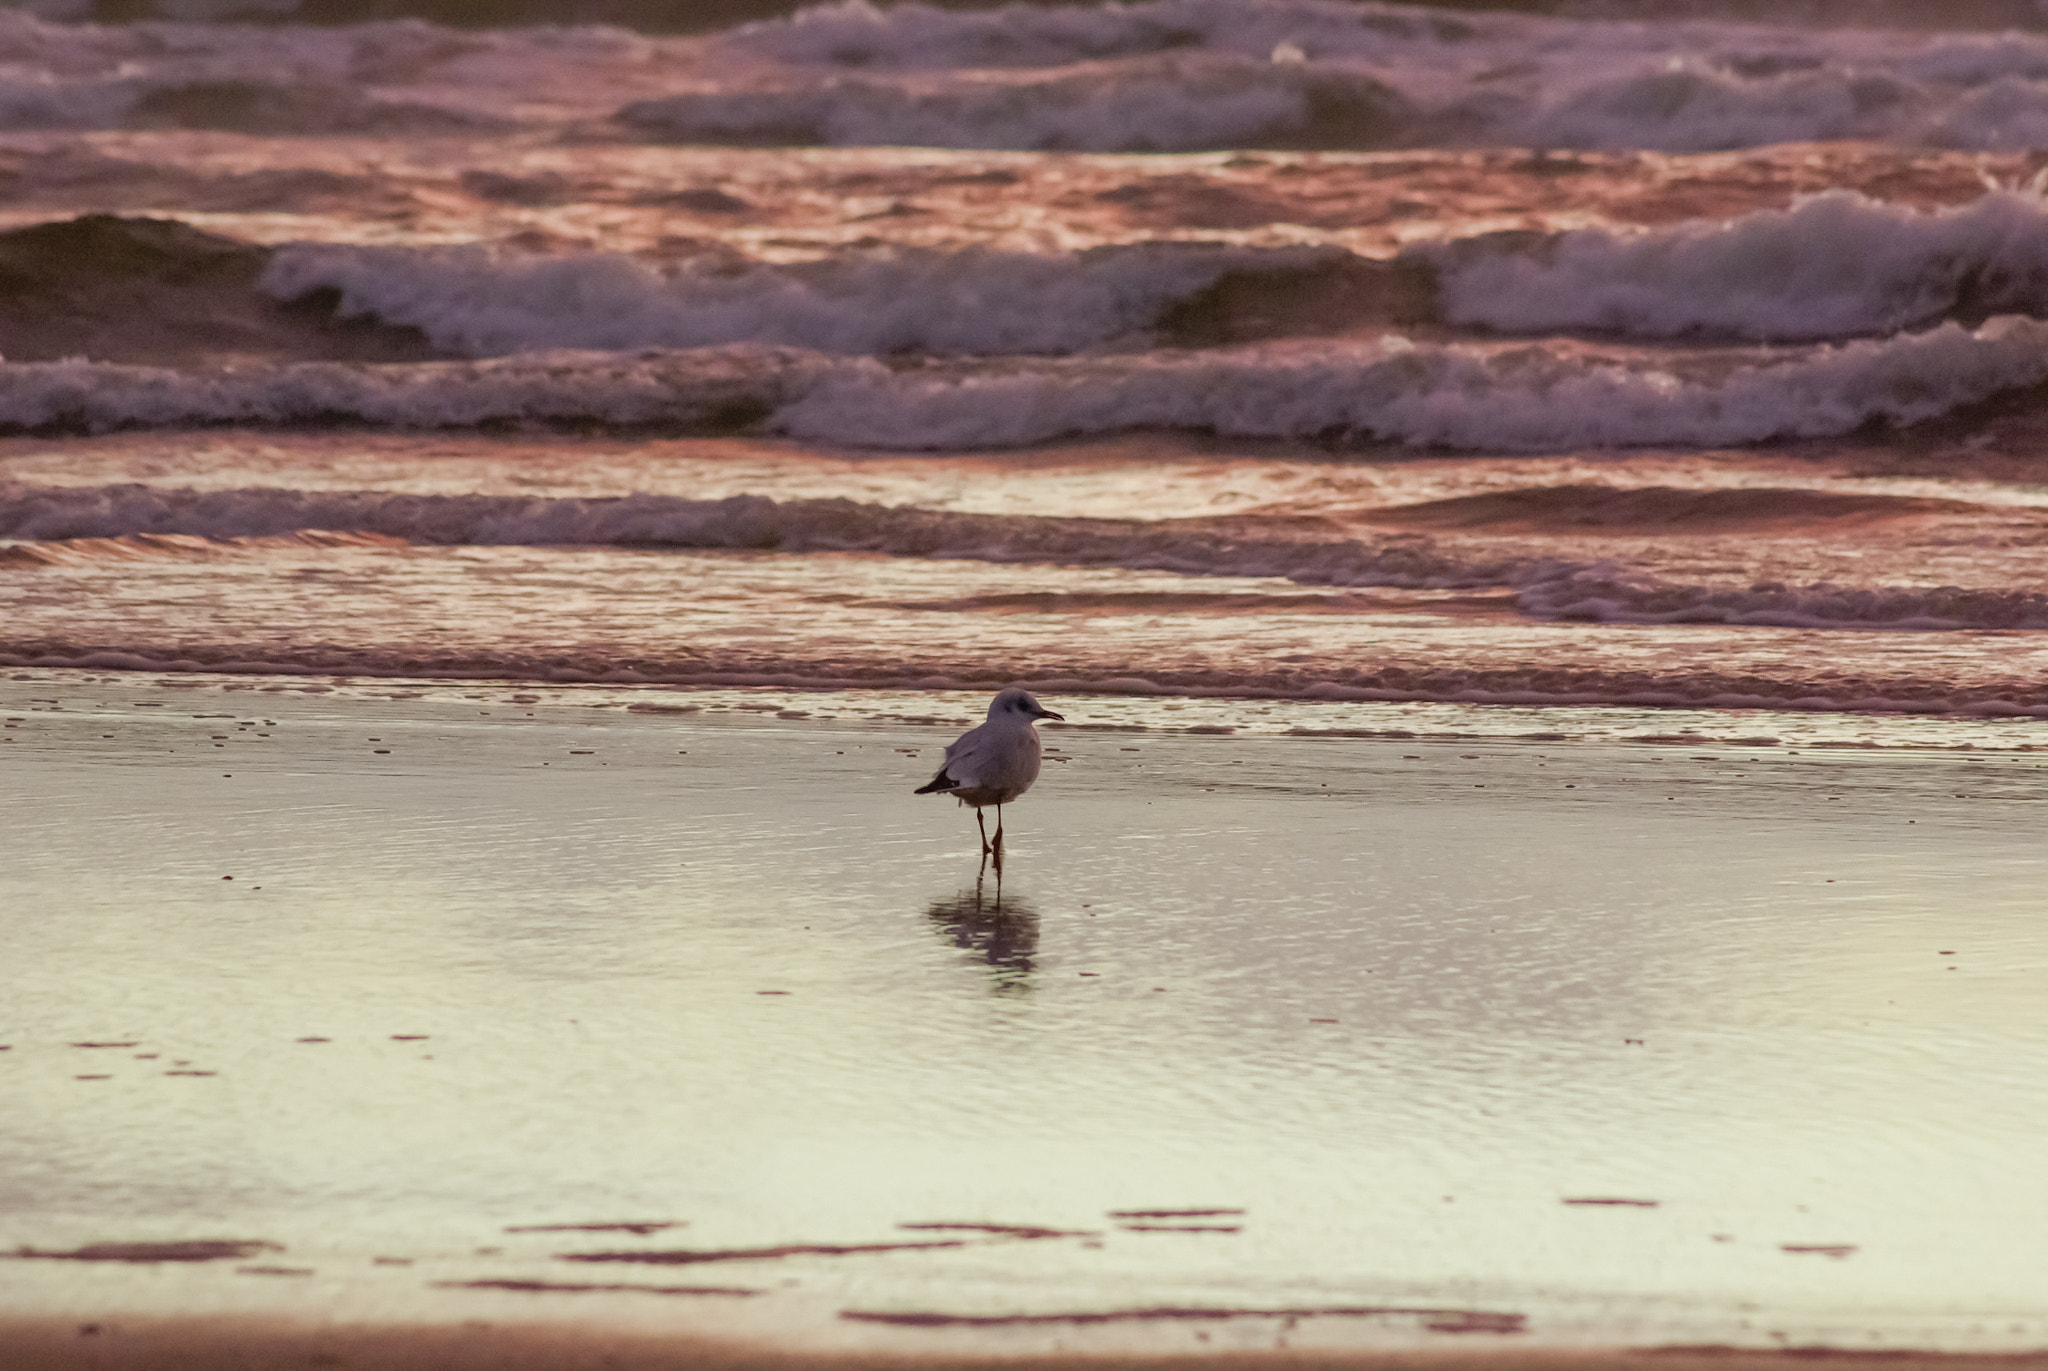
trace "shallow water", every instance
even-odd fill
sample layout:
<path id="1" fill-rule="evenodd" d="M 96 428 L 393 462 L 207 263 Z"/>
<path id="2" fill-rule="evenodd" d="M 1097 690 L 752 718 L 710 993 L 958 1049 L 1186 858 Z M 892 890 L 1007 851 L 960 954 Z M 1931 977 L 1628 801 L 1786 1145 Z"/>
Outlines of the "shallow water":
<path id="1" fill-rule="evenodd" d="M 1149 731 L 1047 729 L 1057 761 L 1011 817 L 1007 881 L 977 888 L 968 815 L 911 795 L 957 726 L 859 720 L 873 696 L 705 695 L 696 714 L 627 712 L 691 695 L 516 687 L 223 691 L 52 673 L 6 682 L 10 943 L 0 1245 L 61 1253 L 94 1243 L 246 1238 L 282 1244 L 205 1263 L 20 1260 L 0 1285 L 6 1312 L 315 1311 L 322 1317 L 581 1319 L 764 1335 L 818 1347 L 1011 1346 L 1386 1345 L 1468 1338 L 2009 1348 L 2043 1341 L 2042 1033 L 2038 753 L 1956 753 L 1940 722 L 1859 720 L 1876 749 L 1824 749 L 1800 716 L 1738 715 L 1752 743 L 1585 738 L 1220 736 L 1171 732 L 1172 704 L 1060 699 L 1070 720 Z M 1155 1309 L 1297 1311 L 1276 1318 L 910 1325 L 847 1319 L 853 1313 L 1005 1318 Z M 1416 706 L 1292 705 L 1288 724 L 1414 730 Z M 732 1250 L 957 1241 L 963 1246 L 751 1257 Z M 457 1289 L 481 1280 L 625 1290 Z M 713 1287 L 759 1294 L 649 1295 L 644 1287 Z M 512 1228 L 673 1223 L 639 1232 Z M 729 1254 L 681 1264 L 633 1260 L 676 1251 Z M 1057 1235 L 906 1226 L 1044 1226 Z M 1613 712 L 1547 710 L 1552 726 Z"/>
<path id="2" fill-rule="evenodd" d="M 465 22 L 347 23 L 351 6 L 178 2 L 173 23 L 96 23 L 57 0 L 0 16 L 0 268 L 0 604 L 0 664 L 266 669 L 691 682 L 1039 683 L 1311 696 L 2044 712 L 2035 639 L 2048 628 L 2042 450 L 2048 227 L 2033 150 L 2048 119 L 2048 44 L 2034 18 L 1991 1 L 1929 17 L 1821 3 L 1758 18 L 1746 0 L 1524 13 L 1302 0 L 998 7 L 724 5 L 689 32 L 535 26 L 517 5 L 469 11 Z M 791 560 L 752 581 L 711 567 L 735 549 Z M 633 2 L 549 16 L 652 23 Z"/>

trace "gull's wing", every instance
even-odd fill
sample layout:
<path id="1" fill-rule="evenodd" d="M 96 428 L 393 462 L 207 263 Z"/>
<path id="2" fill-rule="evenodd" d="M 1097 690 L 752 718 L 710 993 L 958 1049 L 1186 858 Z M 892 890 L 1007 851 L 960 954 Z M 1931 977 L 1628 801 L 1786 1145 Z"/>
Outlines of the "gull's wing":
<path id="1" fill-rule="evenodd" d="M 949 791 L 974 782 L 972 762 L 980 749 L 980 736 L 988 729 L 985 724 L 967 731 L 944 749 L 944 762 L 931 781 L 913 793 L 920 794 Z"/>

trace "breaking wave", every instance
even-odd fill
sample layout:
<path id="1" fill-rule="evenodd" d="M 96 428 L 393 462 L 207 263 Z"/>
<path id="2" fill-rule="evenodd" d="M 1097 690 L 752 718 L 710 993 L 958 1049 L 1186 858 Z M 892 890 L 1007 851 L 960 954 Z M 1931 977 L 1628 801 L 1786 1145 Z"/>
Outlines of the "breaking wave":
<path id="1" fill-rule="evenodd" d="M 783 267 L 720 255 L 662 266 L 607 252 L 560 258 L 508 256 L 473 246 L 422 249 L 298 244 L 277 250 L 260 288 L 289 301 L 324 289 L 338 293 L 337 313 L 419 328 L 438 348 L 477 357 L 550 349 L 688 348 L 739 342 L 786 344 L 835 353 L 1057 353 L 1074 351 L 1148 328 L 1167 307 L 1235 272 L 1306 273 L 1346 257 L 1341 251 L 1311 248 L 1254 250 L 1195 243 L 1158 243 L 1063 254 L 895 249 L 845 252 L 821 261 Z"/>
<path id="2" fill-rule="evenodd" d="M 1368 73 L 1211 54 L 1177 54 L 1019 73 L 997 70 L 912 79 L 886 75 L 839 75 L 707 84 L 681 94 L 631 103 L 618 110 L 618 122 L 646 137 L 664 141 L 754 144 L 892 145 L 1107 152 L 1178 152 L 1238 146 L 1316 149 L 1370 149 L 1410 143 L 1423 123 L 1423 114 L 1391 85 Z"/>
<path id="3" fill-rule="evenodd" d="M 66 0 L 32 0 L 0 9 L 0 128 L 194 128 L 272 135 L 501 133 L 562 116 L 521 108 L 520 96 L 592 101 L 612 77 L 629 77 L 658 53 L 681 51 L 685 44 L 602 27 L 562 27 L 556 15 L 535 13 L 524 27 L 479 30 L 462 22 L 473 5 L 454 0 L 440 17 L 454 25 L 390 17 L 395 6 L 372 5 L 355 23 L 335 24 L 335 13 L 307 15 L 313 23 L 203 22 L 210 18 L 274 21 L 296 17 L 292 0 L 251 0 L 241 11 L 205 0 L 162 0 L 160 22 L 91 22 L 145 10 L 150 0 L 67 5 Z"/>
<path id="4" fill-rule="evenodd" d="M 2035 147 L 2048 127 L 2048 40 L 2021 34 L 1899 35 L 1868 29 L 1805 30 L 1730 23 L 1643 25 L 1493 13 L 1448 15 L 1410 7 L 1321 0 L 1156 0 L 1136 4 L 959 11 L 849 0 L 729 32 L 720 45 L 756 71 L 622 109 L 620 118 L 652 136 L 727 141 L 856 142 L 1109 151 L 1239 146 L 1376 147 L 1449 143 L 1704 151 L 1819 139 L 1866 138 L 1981 149 Z"/>
<path id="5" fill-rule="evenodd" d="M 1196 242 L 1161 242 L 1042 254 L 975 249 L 852 248 L 809 263 L 767 264 L 724 251 L 662 264 L 610 252 L 536 257 L 476 246 L 412 248 L 293 244 L 274 251 L 259 288 L 285 301 L 331 291 L 338 314 L 415 328 L 442 351 L 480 357 L 549 349 L 689 348 L 749 341 L 849 354 L 1064 354 L 1135 339 L 1228 277 L 1247 299 L 1298 294 L 1308 283 L 1389 271 L 1389 265 L 1332 248 L 1248 248 Z M 1894 333 L 1954 318 L 1975 323 L 1997 314 L 2048 315 L 2048 201 L 2035 191 L 1998 190 L 1958 207 L 1924 211 L 1835 190 L 1727 221 L 1693 221 L 1649 230 L 1590 228 L 1551 234 L 1512 232 L 1409 246 L 1391 266 L 1434 286 L 1434 308 L 1445 323 L 1515 335 L 1580 330 L 1633 338 L 1800 342 Z M 1382 282 L 1374 291 L 1392 301 L 1395 287 Z"/>
<path id="6" fill-rule="evenodd" d="M 1523 612 L 1549 619 L 1642 624 L 1718 624 L 1798 628 L 1914 630 L 1992 629 L 1997 630 L 2048 629 L 2048 596 L 2036 591 L 1953 587 L 1847 587 L 1824 583 L 1800 587 L 1767 582 L 1746 587 L 1712 588 L 1630 580 L 1610 568 L 1592 567 L 1549 578 L 1524 590 L 1516 600 Z"/>
<path id="7" fill-rule="evenodd" d="M 676 351 L 526 353 L 488 361 L 373 364 L 312 362 L 195 372 L 75 361 L 0 365 L 0 426 L 18 431 L 84 431 L 205 424 L 353 423 L 420 428 L 518 424 L 659 428 L 690 433 L 755 428 L 830 444 L 901 449 L 993 448 L 1141 428 L 1192 429 L 1239 437 L 1354 439 L 1503 451 L 1751 442 L 1842 434 L 1872 421 L 1906 425 L 2048 379 L 2048 323 L 2003 316 L 1972 332 L 1954 324 L 1888 339 L 1765 351 L 1593 354 L 1554 344 L 1495 348 L 1415 344 L 1403 338 L 1065 358 L 932 361 L 895 368 L 877 360 L 750 344 Z"/>
<path id="8" fill-rule="evenodd" d="M 185 24 L 108 25 L 51 23 L 11 9 L 0 13 L 0 49 L 7 56 L 0 86 L 0 128 L 194 128 L 265 134 L 381 133 L 489 130 L 503 122 L 454 103 L 378 94 L 378 86 L 403 83 L 407 69 L 444 61 L 463 50 L 501 49 L 511 55 L 537 44 L 512 34 L 466 39 L 417 21 L 370 24 L 351 29 L 221 27 Z"/>
<path id="9" fill-rule="evenodd" d="M 500 9 L 530 27 L 473 27 L 489 5 L 419 0 L 411 7 L 456 26 L 389 18 L 394 6 L 344 0 L 141 0 L 108 7 L 84 0 L 35 0 L 0 13 L 0 129 L 198 128 L 281 135 L 502 131 L 594 115 L 606 89 L 646 90 L 651 58 L 675 76 L 663 94 L 617 104 L 618 122 L 649 139 L 750 143 L 890 144 L 1091 151 L 1184 150 L 1233 147 L 1364 148 L 1494 144 L 1701 151 L 1797 140 L 1862 138 L 1966 149 L 2022 149 L 2048 143 L 2048 38 L 2036 33 L 1891 33 L 1866 27 L 1803 28 L 1730 22 L 1735 12 L 1688 22 L 1626 23 L 1509 13 L 1448 12 L 1361 0 L 1140 0 L 1136 3 L 944 9 L 918 4 L 820 4 L 699 39 L 653 38 L 588 23 L 659 17 L 658 28 L 704 30 L 712 13 L 741 19 L 759 6 L 655 6 L 648 0 Z M 94 24 L 95 16 L 155 12 L 157 22 Z M 550 99 L 506 99 L 531 86 Z M 563 82 L 564 61 L 588 78 Z M 277 20 L 378 20 L 337 25 Z"/>
<path id="10" fill-rule="evenodd" d="M 105 431 L 124 428 L 228 424 L 369 424 L 410 429 L 536 423 L 581 426 L 659 426 L 690 431 L 712 431 L 758 423 L 810 386 L 832 363 L 811 351 L 744 347 L 639 353 L 533 353 L 482 362 L 433 362 L 385 365 L 311 362 L 201 372 L 78 361 L 0 364 L 0 427 L 33 431 Z"/>
<path id="11" fill-rule="evenodd" d="M 1698 334 L 1761 340 L 1805 340 L 1890 332 L 1958 314 L 2048 313 L 2048 203 L 2036 194 L 1999 190 L 1960 207 L 1923 212 L 1841 190 L 1802 198 L 1789 209 L 1760 211 L 1725 222 L 1694 222 L 1638 232 L 1589 228 L 1551 235 L 1514 234 L 1413 248 L 1406 255 L 1436 267 L 1445 319 L 1514 333 L 1582 329 L 1656 339 Z"/>
<path id="12" fill-rule="evenodd" d="M 1060 437 L 1149 427 L 1191 429 L 1248 437 L 1344 436 L 1467 449 L 1529 452 L 1671 444 L 1719 445 L 1840 434 L 1872 421 L 1908 424 L 2048 379 L 2048 323 L 2002 317 L 1973 332 L 1951 324 L 1918 335 L 1774 352 L 1601 357 L 1540 345 L 1491 350 L 1386 339 L 1373 344 L 1272 345 L 1198 353 L 1029 361 L 987 366 L 940 364 L 897 372 L 867 358 L 835 367 L 773 417 L 772 427 L 802 438 L 859 445 L 916 449 L 1016 446 Z"/>
<path id="13" fill-rule="evenodd" d="M 984 10 L 952 10 L 914 3 L 881 8 L 865 0 L 811 6 L 787 18 L 740 27 L 721 39 L 726 50 L 784 63 L 882 69 L 1035 68 L 1200 48 L 1265 58 L 1280 44 L 1291 43 L 1305 55 L 1363 57 L 1439 52 L 1447 45 L 1471 43 L 1484 35 L 1529 33 L 1528 21 L 1502 16 L 1456 16 L 1404 6 L 1346 0 L 1144 0 L 1140 3 L 1061 7 L 1011 4 Z"/>

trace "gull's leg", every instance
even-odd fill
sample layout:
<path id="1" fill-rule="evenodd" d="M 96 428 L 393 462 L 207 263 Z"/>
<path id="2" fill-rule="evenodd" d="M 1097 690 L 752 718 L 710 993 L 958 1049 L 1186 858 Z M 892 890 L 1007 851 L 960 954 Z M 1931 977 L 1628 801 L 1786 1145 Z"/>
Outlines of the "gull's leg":
<path id="1" fill-rule="evenodd" d="M 1002 807 L 1000 803 L 996 805 L 998 816 L 998 824 L 995 836 L 993 840 L 993 852 L 996 871 L 999 877 L 1002 871 L 1003 853 L 1003 822 Z"/>
<path id="2" fill-rule="evenodd" d="M 977 824 L 981 839 L 981 850 L 984 857 L 988 856 L 993 851 L 991 847 L 985 824 L 982 807 L 975 805 Z"/>

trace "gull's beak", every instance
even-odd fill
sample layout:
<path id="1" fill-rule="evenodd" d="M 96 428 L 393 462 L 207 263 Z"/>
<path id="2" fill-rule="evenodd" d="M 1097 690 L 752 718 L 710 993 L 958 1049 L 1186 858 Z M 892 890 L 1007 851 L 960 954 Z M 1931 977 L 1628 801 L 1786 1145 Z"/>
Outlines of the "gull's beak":
<path id="1" fill-rule="evenodd" d="M 1041 709 L 1040 717 L 1064 722 L 1064 716 L 1058 713 Z"/>

